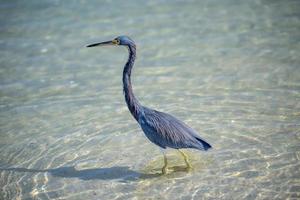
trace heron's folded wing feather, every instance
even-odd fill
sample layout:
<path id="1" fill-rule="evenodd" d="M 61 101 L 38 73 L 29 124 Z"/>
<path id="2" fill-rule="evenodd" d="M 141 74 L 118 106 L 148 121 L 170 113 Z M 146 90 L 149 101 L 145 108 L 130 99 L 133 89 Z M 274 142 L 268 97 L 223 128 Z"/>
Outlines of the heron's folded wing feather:
<path id="1" fill-rule="evenodd" d="M 149 131 L 151 131 L 152 136 L 155 140 L 159 140 L 161 146 L 165 146 L 173 148 L 194 148 L 202 150 L 205 150 L 211 147 L 208 143 L 198 136 L 197 132 L 191 128 L 183 122 L 170 115 L 169 114 L 153 110 L 146 108 L 144 111 L 145 124 L 144 127 Z M 143 129 L 145 132 L 144 128 Z"/>

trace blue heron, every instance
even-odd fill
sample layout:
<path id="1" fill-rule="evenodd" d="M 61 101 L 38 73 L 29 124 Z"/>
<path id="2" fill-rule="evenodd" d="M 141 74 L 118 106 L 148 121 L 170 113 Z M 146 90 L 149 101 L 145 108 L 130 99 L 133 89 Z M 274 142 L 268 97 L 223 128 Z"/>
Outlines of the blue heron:
<path id="1" fill-rule="evenodd" d="M 190 127 L 181 121 L 169 114 L 151 109 L 141 105 L 135 96 L 132 89 L 131 78 L 131 73 L 134 63 L 136 56 L 136 46 L 133 40 L 127 36 L 119 36 L 113 40 L 89 45 L 87 47 L 105 46 L 109 45 L 118 46 L 124 46 L 128 48 L 129 56 L 123 70 L 123 89 L 125 96 L 125 100 L 129 110 L 142 129 L 148 139 L 153 143 L 157 145 L 161 148 L 164 158 L 164 165 L 162 168 L 162 173 L 165 174 L 167 173 L 167 158 L 164 150 L 168 147 L 170 148 L 177 149 L 183 157 L 186 165 L 187 169 L 191 168 L 187 155 L 179 149 L 188 148 L 192 148 L 205 151 L 212 147 L 211 145 L 202 139 L 195 130 Z"/>

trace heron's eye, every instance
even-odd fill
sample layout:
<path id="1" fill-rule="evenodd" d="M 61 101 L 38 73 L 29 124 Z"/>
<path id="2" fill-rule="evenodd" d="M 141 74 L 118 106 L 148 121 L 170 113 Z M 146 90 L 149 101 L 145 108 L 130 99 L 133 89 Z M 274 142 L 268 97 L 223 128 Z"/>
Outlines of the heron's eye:
<path id="1" fill-rule="evenodd" d="M 116 45 L 120 45 L 118 44 L 120 43 L 118 39 L 114 39 L 113 41 L 112 39 L 112 43 Z"/>

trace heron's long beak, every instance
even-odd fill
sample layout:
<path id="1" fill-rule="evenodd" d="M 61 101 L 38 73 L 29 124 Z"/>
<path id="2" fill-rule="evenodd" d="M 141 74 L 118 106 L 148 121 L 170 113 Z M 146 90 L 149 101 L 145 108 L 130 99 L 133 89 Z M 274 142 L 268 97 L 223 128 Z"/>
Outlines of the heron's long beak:
<path id="1" fill-rule="evenodd" d="M 105 41 L 107 42 L 96 43 L 86 46 L 88 47 L 102 46 L 114 45 L 113 41 Z"/>

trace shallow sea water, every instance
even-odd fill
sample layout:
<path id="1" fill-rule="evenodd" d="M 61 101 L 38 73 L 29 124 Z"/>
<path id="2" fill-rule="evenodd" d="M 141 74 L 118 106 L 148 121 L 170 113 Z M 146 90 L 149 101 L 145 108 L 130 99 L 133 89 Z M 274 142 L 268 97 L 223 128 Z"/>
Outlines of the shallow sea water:
<path id="1" fill-rule="evenodd" d="M 0 199 L 198 199 L 300 199 L 300 29 L 300 2 L 296 0 L 279 1 L 275 0 L 235 1 L 231 0 L 173 1 L 87 1 L 32 1 L 1 1 L 0 6 L 0 122 L 1 128 L 0 153 Z M 124 102 L 121 78 L 123 65 L 127 58 L 126 48 L 102 48 L 86 49 L 85 45 L 110 39 L 123 34 L 131 36 L 137 43 L 138 57 L 133 73 L 133 85 L 135 93 L 143 105 L 172 114 L 181 119 L 198 131 L 200 135 L 213 145 L 213 150 L 206 152 L 186 150 L 194 169 L 186 172 L 183 160 L 175 150 L 167 150 L 170 161 L 170 174 L 160 175 L 163 160 L 159 148 L 149 142 L 137 124 L 130 115 Z"/>

